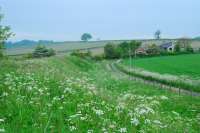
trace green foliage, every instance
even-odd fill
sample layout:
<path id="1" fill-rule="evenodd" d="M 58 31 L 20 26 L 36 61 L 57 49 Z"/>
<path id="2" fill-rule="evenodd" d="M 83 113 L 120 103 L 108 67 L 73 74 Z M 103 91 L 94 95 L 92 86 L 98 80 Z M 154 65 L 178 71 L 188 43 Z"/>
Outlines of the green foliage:
<path id="1" fill-rule="evenodd" d="M 4 49 L 4 44 L 7 39 L 14 35 L 10 30 L 10 27 L 8 26 L 3 26 L 0 24 L 0 54 L 0 58 L 3 57 L 3 52 L 5 48 Z M 3 17 L 2 13 L 1 15 L 0 13 L 0 22 L 1 24 L 1 21 Z"/>
<path id="2" fill-rule="evenodd" d="M 104 53 L 106 58 L 109 59 L 113 59 L 121 57 L 120 56 L 120 52 L 117 46 L 113 44 L 110 43 L 108 44 L 104 47 Z"/>
<path id="3" fill-rule="evenodd" d="M 91 51 L 88 50 L 87 52 L 79 50 L 76 50 L 71 53 L 72 56 L 76 56 L 82 58 L 89 58 L 93 55 L 91 55 Z"/>
<path id="4" fill-rule="evenodd" d="M 156 55 L 160 54 L 160 50 L 158 46 L 155 44 L 151 44 L 153 45 L 149 45 L 147 51 L 148 55 Z"/>
<path id="5" fill-rule="evenodd" d="M 110 59 L 119 58 L 123 58 L 127 57 L 131 55 L 132 56 L 134 56 L 135 52 L 136 49 L 141 46 L 141 42 L 133 41 L 129 42 L 123 42 L 118 45 L 111 44 L 107 44 L 104 48 L 105 57 Z"/>
<path id="6" fill-rule="evenodd" d="M 83 41 L 87 41 L 91 39 L 92 39 L 92 35 L 88 33 L 84 33 L 81 37 L 82 42 Z"/>
<path id="7" fill-rule="evenodd" d="M 105 59 L 105 55 L 103 54 L 99 54 L 101 55 L 94 55 L 93 58 L 94 60 L 99 61 L 104 60 Z"/>
<path id="8" fill-rule="evenodd" d="M 163 56 L 148 58 L 137 59 L 133 61 L 133 66 L 144 69 L 151 72 L 154 72 L 162 74 L 168 74 L 180 76 L 184 76 L 188 77 L 192 79 L 200 79 L 200 69 L 194 69 L 196 68 L 200 68 L 200 62 L 198 61 L 200 57 L 200 54 L 182 54 L 184 55 L 168 56 Z M 127 65 L 129 65 L 129 61 L 127 58 L 125 61 L 126 66 Z"/>
<path id="9" fill-rule="evenodd" d="M 31 62 L 24 61 L 6 60 L 0 61 L 0 108 L 0 116 L 1 122 L 0 129 L 9 133 L 18 132 L 22 133 L 37 132 L 75 132 L 79 133 L 86 132 L 125 132 L 129 133 L 136 132 L 162 132 L 166 133 L 177 132 L 187 132 L 198 133 L 200 129 L 199 124 L 199 105 L 200 97 L 180 96 L 169 91 L 163 90 L 160 88 L 145 84 L 139 81 L 129 80 L 125 77 L 120 75 L 120 73 L 107 69 L 107 61 L 95 63 L 94 62 L 75 57 L 56 57 L 54 58 L 44 58 L 40 60 L 30 60 Z"/>
<path id="10" fill-rule="evenodd" d="M 175 44 L 174 51 L 176 52 L 180 52 L 181 51 L 180 44 Z"/>
<path id="11" fill-rule="evenodd" d="M 48 49 L 43 45 L 38 45 L 35 49 L 33 53 L 33 57 L 35 58 L 48 57 L 52 56 L 56 54 L 54 50 L 52 49 Z"/>
<path id="12" fill-rule="evenodd" d="M 185 49 L 187 51 L 185 52 L 193 53 L 194 51 L 190 44 L 188 44 Z"/>
<path id="13" fill-rule="evenodd" d="M 160 39 L 161 38 L 160 34 L 161 36 L 161 31 L 159 30 L 157 30 L 154 35 L 155 37 L 155 39 Z"/>

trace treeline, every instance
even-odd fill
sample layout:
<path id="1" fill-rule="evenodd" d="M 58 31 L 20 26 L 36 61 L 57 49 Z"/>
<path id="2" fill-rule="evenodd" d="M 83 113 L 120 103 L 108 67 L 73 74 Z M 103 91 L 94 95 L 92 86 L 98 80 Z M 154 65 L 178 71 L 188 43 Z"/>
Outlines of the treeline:
<path id="1" fill-rule="evenodd" d="M 104 49 L 105 58 L 110 59 L 120 58 L 124 58 L 130 56 L 134 56 L 135 54 L 135 50 L 140 47 L 142 43 L 137 41 L 133 41 L 129 42 L 123 42 L 118 45 L 117 45 L 110 43 L 105 46 Z"/>

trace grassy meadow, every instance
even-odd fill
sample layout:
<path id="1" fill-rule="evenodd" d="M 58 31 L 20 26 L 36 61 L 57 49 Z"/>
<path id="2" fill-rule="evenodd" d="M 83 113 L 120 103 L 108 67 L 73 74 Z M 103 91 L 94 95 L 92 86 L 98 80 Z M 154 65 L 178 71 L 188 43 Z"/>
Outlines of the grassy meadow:
<path id="1" fill-rule="evenodd" d="M 78 132 L 82 133 L 111 132 L 117 132 L 121 133 L 132 132 L 185 132 L 198 133 L 200 130 L 200 97 L 182 96 L 149 85 L 145 85 L 139 82 L 127 80 L 117 73 L 110 70 L 106 67 L 109 61 L 95 62 L 91 60 L 86 60 L 75 57 L 66 56 L 64 57 L 55 57 L 39 59 L 23 60 L 18 60 L 8 59 L 0 60 L 0 132 L 22 132 L 26 133 L 33 132 Z"/>
<path id="2" fill-rule="evenodd" d="M 132 67 L 136 66 L 136 67 L 145 69 L 146 70 L 153 72 L 156 72 L 162 74 L 168 74 L 182 76 L 187 76 L 194 79 L 200 79 L 200 69 L 197 68 L 200 68 L 200 54 L 190 54 L 188 55 L 169 56 L 154 57 L 148 58 L 139 58 L 135 60 L 134 58 L 132 61 Z M 129 65 L 130 64 L 129 59 L 126 59 L 123 63 L 127 65 Z"/>

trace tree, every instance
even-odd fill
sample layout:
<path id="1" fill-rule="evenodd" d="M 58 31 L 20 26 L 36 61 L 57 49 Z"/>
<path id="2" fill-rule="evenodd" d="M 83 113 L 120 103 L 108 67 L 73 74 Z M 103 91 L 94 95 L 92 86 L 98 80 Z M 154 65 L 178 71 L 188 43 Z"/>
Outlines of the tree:
<path id="1" fill-rule="evenodd" d="M 105 57 L 109 59 L 119 58 L 120 57 L 120 53 L 118 47 L 113 44 L 109 43 L 104 47 L 104 49 Z"/>
<path id="2" fill-rule="evenodd" d="M 159 30 L 157 30 L 154 35 L 155 37 L 155 39 L 160 39 L 161 37 L 161 31 Z"/>
<path id="3" fill-rule="evenodd" d="M 155 44 L 152 44 L 148 46 L 147 53 L 151 55 L 155 55 L 160 53 L 159 47 Z"/>
<path id="4" fill-rule="evenodd" d="M 92 35 L 88 33 L 84 33 L 81 37 L 82 42 L 83 41 L 87 41 L 91 39 L 92 39 Z"/>
<path id="5" fill-rule="evenodd" d="M 136 41 L 132 41 L 130 42 L 122 42 L 121 45 L 120 43 L 118 47 L 122 50 L 120 50 L 121 54 L 120 52 L 121 57 L 128 57 L 129 55 L 133 56 L 135 54 L 135 50 L 139 48 L 138 47 L 142 46 L 141 45 L 141 42 Z"/>
<path id="6" fill-rule="evenodd" d="M 3 52 L 5 48 L 4 43 L 5 45 L 5 41 L 9 38 L 14 35 L 10 30 L 10 27 L 8 26 L 3 26 L 1 25 L 1 21 L 3 17 L 3 16 L 0 12 L 0 57 L 3 57 Z"/>
<path id="7" fill-rule="evenodd" d="M 181 51 L 180 44 L 176 44 L 174 48 L 175 52 L 177 52 L 177 53 Z"/>

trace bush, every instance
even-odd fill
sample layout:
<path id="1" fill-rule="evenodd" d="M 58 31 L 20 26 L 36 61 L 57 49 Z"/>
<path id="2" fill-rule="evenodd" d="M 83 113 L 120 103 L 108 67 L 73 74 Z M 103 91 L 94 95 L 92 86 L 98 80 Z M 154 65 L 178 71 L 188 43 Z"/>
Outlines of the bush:
<path id="1" fill-rule="evenodd" d="M 104 50 L 105 58 L 109 59 L 113 59 L 121 57 L 120 56 L 120 49 L 116 46 L 113 44 L 110 43 L 108 44 L 104 47 Z"/>
<path id="2" fill-rule="evenodd" d="M 177 43 L 174 48 L 174 51 L 178 53 L 179 51 L 180 53 L 181 49 L 180 44 Z"/>
<path id="3" fill-rule="evenodd" d="M 29 53 L 22 56 L 24 57 L 22 58 L 29 59 L 33 58 L 33 54 L 32 53 Z"/>
<path id="4" fill-rule="evenodd" d="M 105 57 L 109 59 L 122 58 L 128 57 L 129 55 L 133 56 L 135 53 L 135 51 L 139 46 L 140 48 L 141 42 L 133 41 L 129 42 L 123 42 L 118 45 L 110 44 L 110 43 L 105 46 L 104 49 Z"/>
<path id="5" fill-rule="evenodd" d="M 190 46 L 192 45 L 187 45 L 186 48 L 186 52 L 191 53 L 195 52 L 194 51 L 192 47 Z"/>
<path id="6" fill-rule="evenodd" d="M 103 54 L 99 55 L 97 55 L 93 56 L 93 59 L 97 61 L 100 61 L 104 59 L 105 57 L 105 55 Z"/>
<path id="7" fill-rule="evenodd" d="M 72 56 L 76 56 L 82 58 L 90 58 L 91 56 L 91 51 L 88 50 L 87 52 L 84 52 L 80 50 L 76 50 L 71 53 Z"/>
<path id="8" fill-rule="evenodd" d="M 38 45 L 35 49 L 32 56 L 35 58 L 48 57 L 55 55 L 55 51 L 52 49 L 48 49 L 43 45 Z"/>
<path id="9" fill-rule="evenodd" d="M 146 51 L 148 55 L 159 55 L 161 51 L 160 51 L 159 47 L 155 44 L 151 44 L 150 46 L 149 44 L 147 51 Z M 162 50 L 162 52 L 163 52 L 163 51 Z"/>

